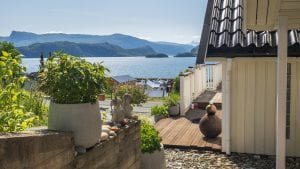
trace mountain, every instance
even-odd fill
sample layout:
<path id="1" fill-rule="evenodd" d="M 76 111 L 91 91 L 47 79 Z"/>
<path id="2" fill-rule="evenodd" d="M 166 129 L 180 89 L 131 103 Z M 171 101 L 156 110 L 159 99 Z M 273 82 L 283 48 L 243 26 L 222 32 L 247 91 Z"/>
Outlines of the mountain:
<path id="1" fill-rule="evenodd" d="M 196 57 L 193 53 L 187 52 L 185 53 L 181 53 L 174 56 L 175 57 Z"/>
<path id="2" fill-rule="evenodd" d="M 165 42 L 153 42 L 146 40 L 127 35 L 120 34 L 104 35 L 103 36 L 97 35 L 73 34 L 56 33 L 42 34 L 37 34 L 28 32 L 12 31 L 9 37 L 0 37 L 0 41 L 8 41 L 14 43 L 14 45 L 18 47 L 23 46 L 27 46 L 36 43 L 52 42 L 63 41 L 67 41 L 77 43 L 108 43 L 119 46 L 125 49 L 139 48 L 140 47 L 148 46 L 155 50 L 156 52 L 161 53 L 165 53 L 170 55 L 174 55 L 176 54 L 190 51 L 194 47 L 191 45 L 181 44 Z"/>
<path id="3" fill-rule="evenodd" d="M 142 56 L 156 53 L 151 47 L 147 46 L 131 49 L 125 49 L 119 46 L 110 44 L 108 43 L 97 43 L 93 44 L 85 43 L 77 43 L 64 41 L 62 42 L 53 42 L 37 43 L 24 47 L 18 47 L 19 51 L 26 57 L 40 57 L 41 52 L 43 52 L 43 54 L 47 56 L 49 52 L 53 52 L 61 50 L 71 55 L 83 57 L 106 57 L 129 56 Z"/>
<path id="4" fill-rule="evenodd" d="M 199 46 L 197 46 L 193 48 L 190 52 L 193 54 L 197 56 L 198 54 Z"/>

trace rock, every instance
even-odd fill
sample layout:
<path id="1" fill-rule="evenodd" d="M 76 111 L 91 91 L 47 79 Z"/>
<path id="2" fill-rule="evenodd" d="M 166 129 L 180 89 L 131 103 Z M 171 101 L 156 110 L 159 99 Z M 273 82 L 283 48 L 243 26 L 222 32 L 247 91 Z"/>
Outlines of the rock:
<path id="1" fill-rule="evenodd" d="M 104 132 L 102 132 L 101 135 L 101 141 L 103 141 L 107 140 L 109 136 L 108 133 Z"/>
<path id="2" fill-rule="evenodd" d="M 206 168 L 210 169 L 211 168 L 245 168 L 249 169 L 262 168 L 275 168 L 275 160 L 271 158 L 273 156 L 268 156 L 268 157 L 256 155 L 249 154 L 245 154 L 233 153 L 229 156 L 225 154 L 218 152 L 206 151 L 184 150 L 167 148 L 164 150 L 166 158 L 167 169 L 196 168 L 202 169 Z M 287 169 L 296 168 L 300 165 L 294 160 L 287 160 Z"/>
<path id="3" fill-rule="evenodd" d="M 260 159 L 260 155 L 254 155 L 253 157 L 256 159 Z"/>
<path id="4" fill-rule="evenodd" d="M 109 134 L 109 136 L 117 136 L 117 135 L 114 131 L 110 131 Z"/>
<path id="5" fill-rule="evenodd" d="M 110 129 L 115 132 L 119 131 L 119 128 L 115 126 L 111 127 Z"/>
<path id="6" fill-rule="evenodd" d="M 80 146 L 75 146 L 75 150 L 78 154 L 82 154 L 86 153 L 86 149 L 84 147 Z"/>
<path id="7" fill-rule="evenodd" d="M 133 118 L 131 119 L 138 120 L 138 116 L 137 115 L 133 115 L 132 117 Z"/>
<path id="8" fill-rule="evenodd" d="M 102 132 L 104 132 L 108 134 L 110 134 L 108 133 L 112 130 L 109 128 L 112 128 L 108 125 L 102 125 Z"/>

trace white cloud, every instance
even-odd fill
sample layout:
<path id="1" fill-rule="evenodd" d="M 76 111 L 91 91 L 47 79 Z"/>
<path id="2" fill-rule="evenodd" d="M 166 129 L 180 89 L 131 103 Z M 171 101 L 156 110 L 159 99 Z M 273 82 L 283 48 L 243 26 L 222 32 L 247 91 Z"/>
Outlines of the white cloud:
<path id="1" fill-rule="evenodd" d="M 46 32 L 46 34 L 55 33 L 65 33 L 62 31 L 50 31 Z"/>

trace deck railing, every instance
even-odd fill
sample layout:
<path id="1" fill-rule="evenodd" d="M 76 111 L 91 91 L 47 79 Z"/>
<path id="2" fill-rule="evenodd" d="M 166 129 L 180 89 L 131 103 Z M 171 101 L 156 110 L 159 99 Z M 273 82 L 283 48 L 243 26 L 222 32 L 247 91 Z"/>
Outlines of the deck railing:
<path id="1" fill-rule="evenodd" d="M 190 108 L 193 101 L 202 93 L 206 90 L 216 90 L 217 86 L 218 86 L 222 79 L 222 65 L 219 63 L 209 63 L 211 64 L 199 65 L 198 65 L 194 68 L 189 68 L 186 72 L 181 74 L 180 79 L 180 109 L 181 115 L 184 115 Z"/>

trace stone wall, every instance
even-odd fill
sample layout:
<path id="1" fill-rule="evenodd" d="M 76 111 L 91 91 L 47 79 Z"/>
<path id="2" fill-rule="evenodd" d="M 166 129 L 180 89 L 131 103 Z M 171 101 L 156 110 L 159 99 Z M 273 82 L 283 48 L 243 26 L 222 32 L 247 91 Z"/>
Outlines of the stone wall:
<path id="1" fill-rule="evenodd" d="M 38 169 L 62 168 L 70 163 L 74 160 L 74 146 L 72 137 L 72 133 L 62 133 L 47 131 L 39 131 L 37 132 L 28 132 L 20 134 L 4 135 L 0 136 L 0 168 L 3 169 L 35 168 Z"/>
<path id="2" fill-rule="evenodd" d="M 131 126 L 127 128 L 121 129 L 117 136 L 96 146 L 91 150 L 83 155 L 77 156 L 73 164 L 74 168 L 83 169 L 94 169 L 98 168 L 105 169 L 139 169 L 140 167 L 141 152 L 140 143 L 140 123 L 136 123 L 131 125 Z"/>
<path id="3" fill-rule="evenodd" d="M 4 135 L 0 135 L 0 169 L 19 169 L 24 168 L 37 169 L 41 168 L 46 169 L 98 169 L 139 169 L 140 167 L 141 152 L 140 145 L 140 123 L 137 122 L 126 128 L 122 129 L 118 132 L 116 137 L 112 138 L 107 141 L 102 142 L 89 150 L 84 154 L 80 155 L 76 155 L 72 133 L 62 132 L 56 132 L 44 130 L 24 133 L 20 134 Z"/>

